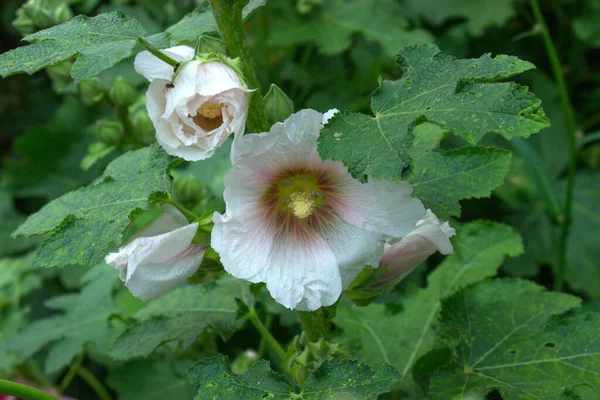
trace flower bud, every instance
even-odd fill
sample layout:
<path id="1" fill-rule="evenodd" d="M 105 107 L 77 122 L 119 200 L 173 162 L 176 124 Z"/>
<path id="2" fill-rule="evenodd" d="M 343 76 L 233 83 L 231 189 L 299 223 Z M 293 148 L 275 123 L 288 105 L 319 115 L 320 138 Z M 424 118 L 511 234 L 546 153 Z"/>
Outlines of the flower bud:
<path id="1" fill-rule="evenodd" d="M 45 5 L 43 0 L 29 0 L 22 8 L 25 13 L 30 17 L 37 28 L 42 29 L 48 28 L 56 24 L 55 23 L 51 9 Z"/>
<path id="2" fill-rule="evenodd" d="M 24 13 L 17 12 L 17 17 L 12 23 L 13 27 L 20 33 L 24 35 L 30 34 L 36 32 L 37 29 L 33 21 L 29 16 Z"/>
<path id="3" fill-rule="evenodd" d="M 128 82 L 124 77 L 118 76 L 113 83 L 109 90 L 108 95 L 111 101 L 116 105 L 122 107 L 126 107 L 130 105 L 135 101 L 136 93 L 135 87 Z"/>
<path id="4" fill-rule="evenodd" d="M 105 119 L 97 121 L 96 127 L 96 131 L 99 139 L 104 143 L 108 145 L 114 145 L 118 144 L 121 140 L 124 134 L 122 125 L 119 120 Z"/>
<path id="5" fill-rule="evenodd" d="M 90 106 L 95 104 L 102 100 L 103 96 L 104 98 L 105 89 L 99 78 L 95 77 L 81 82 L 79 85 L 79 91 L 81 100 L 85 105 Z"/>
<path id="6" fill-rule="evenodd" d="M 70 20 L 74 17 L 74 15 L 72 11 L 66 3 L 63 3 L 55 9 L 52 16 L 55 24 L 61 24 Z"/>
<path id="7" fill-rule="evenodd" d="M 272 124 L 283 121 L 289 117 L 294 111 L 294 103 L 277 85 L 271 84 L 270 88 L 264 98 L 265 109 L 270 122 Z"/>
<path id="8" fill-rule="evenodd" d="M 62 93 L 65 88 L 70 84 L 72 80 L 70 75 L 71 63 L 70 61 L 64 61 L 57 64 L 48 67 L 46 71 L 52 80 L 52 85 L 54 90 L 58 93 Z"/>
<path id="9" fill-rule="evenodd" d="M 204 54 L 208 53 L 225 54 L 226 52 L 226 47 L 225 43 L 221 40 L 217 38 L 207 35 L 200 35 L 196 43 L 195 54 Z"/>
<path id="10" fill-rule="evenodd" d="M 200 184 L 196 178 L 192 176 L 184 176 L 174 182 L 174 193 L 178 200 L 187 205 L 192 205 L 199 201 L 201 193 L 202 188 Z"/>
<path id="11" fill-rule="evenodd" d="M 153 124 L 147 113 L 145 111 L 141 111 L 134 114 L 132 118 L 132 125 L 134 133 L 144 144 L 152 144 L 155 140 L 155 129 Z"/>
<path id="12" fill-rule="evenodd" d="M 242 374 L 246 372 L 252 365 L 259 361 L 259 357 L 257 352 L 251 349 L 249 349 L 237 356 L 231 364 L 231 368 L 234 373 L 238 374 Z"/>

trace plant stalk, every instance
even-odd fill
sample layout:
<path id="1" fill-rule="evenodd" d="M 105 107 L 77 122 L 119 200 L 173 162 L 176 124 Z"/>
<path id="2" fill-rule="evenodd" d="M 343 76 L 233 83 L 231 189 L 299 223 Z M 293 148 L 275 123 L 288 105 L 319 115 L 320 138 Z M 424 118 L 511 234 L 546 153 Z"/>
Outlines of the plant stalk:
<path id="1" fill-rule="evenodd" d="M 10 381 L 0 379 L 0 394 L 4 394 L 25 400 L 58 400 L 57 398 L 38 389 L 25 385 Z"/>
<path id="2" fill-rule="evenodd" d="M 152 46 L 143 39 L 139 37 L 139 43 L 149 52 L 161 60 L 170 65 L 174 67 L 174 71 L 177 66 L 179 62 L 173 59 Z"/>
<path id="3" fill-rule="evenodd" d="M 245 34 L 242 16 L 242 9 L 245 2 L 234 0 L 208 0 L 212 9 L 220 35 L 226 44 L 230 57 L 241 59 L 241 67 L 244 77 L 246 83 L 250 89 L 257 89 L 249 94 L 248 131 L 252 133 L 267 132 L 270 128 L 258 82 L 251 57 L 248 48 L 245 43 Z"/>
<path id="4" fill-rule="evenodd" d="M 572 217 L 572 207 L 575 182 L 576 163 L 578 151 L 577 147 L 576 130 L 573 108 L 572 108 L 566 83 L 562 73 L 561 63 L 547 26 L 542 14 L 537 0 L 529 0 L 536 21 L 540 28 L 541 33 L 551 65 L 554 77 L 559 89 L 561 103 L 566 120 L 569 157 L 568 165 L 566 190 L 562 216 L 560 223 L 560 232 L 558 248 L 558 262 L 555 274 L 554 288 L 558 291 L 564 291 L 564 279 L 567 257 L 567 249 Z"/>
<path id="5" fill-rule="evenodd" d="M 198 219 L 198 216 L 183 206 L 181 205 L 171 198 L 167 198 L 169 199 L 161 199 L 160 202 L 163 203 L 169 204 L 173 206 L 179 210 L 190 222 L 194 221 Z"/>
<path id="6" fill-rule="evenodd" d="M 264 339 L 272 348 L 277 354 L 280 359 L 283 360 L 285 359 L 286 353 L 277 340 L 273 337 L 269 331 L 263 324 L 258 316 L 254 307 L 251 307 L 246 316 L 250 322 L 254 325 L 261 335 L 262 339 Z"/>
<path id="7" fill-rule="evenodd" d="M 70 367 L 60 384 L 59 391 L 62 395 L 67 388 L 77 373 L 82 364 L 83 360 L 85 356 L 85 352 L 86 351 L 82 350 Z"/>
<path id="8" fill-rule="evenodd" d="M 95 392 L 99 399 L 104 400 L 112 400 L 112 398 L 105 387 L 103 385 L 86 367 L 80 366 L 77 373 L 92 389 Z"/>

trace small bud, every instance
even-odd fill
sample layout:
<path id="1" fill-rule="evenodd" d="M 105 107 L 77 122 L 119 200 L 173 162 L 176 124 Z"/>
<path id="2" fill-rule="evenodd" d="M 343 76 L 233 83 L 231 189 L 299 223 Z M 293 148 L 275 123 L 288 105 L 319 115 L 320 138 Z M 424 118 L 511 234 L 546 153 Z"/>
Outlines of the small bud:
<path id="1" fill-rule="evenodd" d="M 75 16 L 69 6 L 65 3 L 63 3 L 55 9 L 53 13 L 53 17 L 55 25 L 56 24 L 61 24 L 70 20 Z"/>
<path id="2" fill-rule="evenodd" d="M 221 40 L 217 38 L 207 35 L 200 35 L 196 43 L 195 50 L 195 54 L 203 54 L 208 53 L 225 54 L 226 52 L 226 47 L 225 43 Z"/>
<path id="3" fill-rule="evenodd" d="M 24 35 L 33 33 L 37 31 L 37 29 L 31 18 L 24 13 L 17 12 L 18 17 L 12 22 L 13 27 L 20 33 Z"/>
<path id="4" fill-rule="evenodd" d="M 51 9 L 44 7 L 43 1 L 37 1 L 29 1 L 24 7 L 25 12 L 28 14 L 37 28 L 43 29 L 51 27 L 55 25 L 55 22 L 52 13 Z"/>
<path id="5" fill-rule="evenodd" d="M 242 374 L 246 372 L 249 368 L 259 360 L 258 353 L 251 349 L 249 349 L 244 352 L 238 355 L 231 364 L 231 368 L 234 373 L 238 374 Z"/>
<path id="6" fill-rule="evenodd" d="M 99 78 L 96 77 L 83 81 L 79 84 L 79 89 L 80 97 L 82 101 L 85 105 L 90 106 L 102 100 L 104 96 L 105 89 Z"/>
<path id="7" fill-rule="evenodd" d="M 69 61 L 64 61 L 57 64 L 48 67 L 46 70 L 48 74 L 52 80 L 52 85 L 54 90 L 58 93 L 62 93 L 65 88 L 72 82 L 70 74 L 71 62 Z"/>
<path id="8" fill-rule="evenodd" d="M 132 104 L 135 100 L 136 95 L 136 91 L 134 87 L 123 77 L 119 76 L 115 80 L 109 90 L 108 95 L 111 101 L 116 105 L 122 107 L 126 107 Z"/>
<path id="9" fill-rule="evenodd" d="M 99 139 L 104 143 L 108 145 L 114 145 L 118 144 L 121 140 L 124 134 L 122 125 L 119 120 L 108 119 L 104 119 L 97 121 L 96 130 Z"/>
<path id="10" fill-rule="evenodd" d="M 276 85 L 271 83 L 271 86 L 264 98 L 265 108 L 271 124 L 283 121 L 293 113 L 294 109 L 294 102 Z"/>
<path id="11" fill-rule="evenodd" d="M 155 129 L 153 124 L 147 113 L 145 111 L 141 111 L 134 114 L 132 118 L 132 125 L 134 133 L 144 144 L 152 144 L 155 140 Z"/>
<path id="12" fill-rule="evenodd" d="M 174 191 L 176 198 L 186 205 L 193 205 L 200 199 L 202 187 L 196 178 L 192 176 L 184 176 L 174 182 Z"/>

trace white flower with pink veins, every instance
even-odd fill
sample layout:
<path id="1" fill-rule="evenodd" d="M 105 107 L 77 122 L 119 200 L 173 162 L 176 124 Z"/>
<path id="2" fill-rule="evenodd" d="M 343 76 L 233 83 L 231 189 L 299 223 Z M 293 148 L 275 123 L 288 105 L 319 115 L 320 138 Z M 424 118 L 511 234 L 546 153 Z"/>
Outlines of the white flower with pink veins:
<path id="1" fill-rule="evenodd" d="M 194 49 L 187 46 L 178 46 L 160 51 L 173 59 L 182 63 L 179 71 L 173 80 L 174 71 L 173 67 L 146 51 L 139 53 L 136 57 L 134 64 L 136 71 L 151 81 L 146 96 L 148 114 L 155 127 L 157 140 L 167 153 L 192 161 L 209 158 L 226 140 L 234 132 L 239 136 L 243 135 L 248 111 L 247 88 L 233 69 L 220 61 L 204 61 L 194 59 Z"/>
<path id="2" fill-rule="evenodd" d="M 145 301 L 150 299 L 159 297 L 170 291 L 195 273 L 198 269 L 203 259 L 205 247 L 192 243 L 198 228 L 198 223 L 189 224 L 188 219 L 174 207 L 168 204 L 162 204 L 163 213 L 137 233 L 128 244 L 120 248 L 118 252 L 109 254 L 105 258 L 106 263 L 119 270 L 120 278 L 133 295 Z"/>
<path id="3" fill-rule="evenodd" d="M 396 241 L 408 233 L 425 214 L 425 209 L 419 200 L 409 197 L 412 189 L 408 183 L 369 179 L 364 185 L 352 177 L 342 163 L 335 161 L 322 161 L 317 152 L 317 139 L 322 126 L 323 115 L 313 110 L 303 110 L 290 116 L 285 122 L 275 124 L 268 133 L 246 135 L 239 139 L 232 155 L 233 167 L 225 177 L 225 190 L 226 214 L 215 213 L 211 245 L 219 254 L 226 270 L 234 276 L 253 282 L 265 282 L 274 299 L 288 308 L 300 310 L 314 310 L 334 303 L 365 265 L 378 266 L 385 241 Z"/>

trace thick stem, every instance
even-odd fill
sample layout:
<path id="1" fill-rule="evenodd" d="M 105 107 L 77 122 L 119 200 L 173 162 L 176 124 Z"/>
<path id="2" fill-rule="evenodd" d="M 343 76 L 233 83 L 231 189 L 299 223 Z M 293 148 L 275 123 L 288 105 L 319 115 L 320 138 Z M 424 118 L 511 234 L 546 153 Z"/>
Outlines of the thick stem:
<path id="1" fill-rule="evenodd" d="M 285 359 L 286 353 L 279 343 L 277 341 L 271 334 L 267 328 L 263 324 L 258 316 L 253 306 L 246 315 L 248 319 L 255 327 L 259 332 L 261 336 L 272 348 L 277 354 L 280 359 L 283 360 Z"/>
<path id="2" fill-rule="evenodd" d="M 307 337 L 310 342 L 316 342 L 320 339 L 329 340 L 330 338 L 329 324 L 330 316 L 328 310 L 325 308 L 321 308 L 313 312 L 299 311 L 298 316 L 304 331 Z"/>
<path id="3" fill-rule="evenodd" d="M 18 383 L 0 379 L 0 394 L 12 396 L 26 400 L 58 400 L 57 398 L 40 390 Z"/>
<path id="4" fill-rule="evenodd" d="M 253 92 L 249 93 L 250 105 L 249 103 L 248 126 L 248 130 L 252 133 L 265 132 L 269 130 L 270 126 L 265 110 L 263 99 L 260 90 L 249 51 L 245 43 L 245 34 L 241 12 L 243 7 L 243 1 L 229 0 L 208 0 L 211 6 L 217 25 L 220 34 L 227 46 L 229 55 L 233 58 L 239 57 L 241 61 L 241 67 L 246 83 L 250 89 L 257 89 Z"/>
<path id="5" fill-rule="evenodd" d="M 558 248 L 558 262 L 556 270 L 555 283 L 555 290 L 562 291 L 564 288 L 564 274 L 566 265 L 567 249 L 572 213 L 573 192 L 574 192 L 577 151 L 576 128 L 573 110 L 571 105 L 567 88 L 562 72 L 561 64 L 555 47 L 542 14 L 537 0 L 529 0 L 537 23 L 540 27 L 540 31 L 549 57 L 554 77 L 559 89 L 560 98 L 566 122 L 569 151 L 569 157 L 565 198 L 562 217 L 560 223 L 560 234 Z"/>
<path id="6" fill-rule="evenodd" d="M 168 64 L 174 67 L 174 71 L 176 66 L 180 63 L 153 47 L 149 44 L 143 39 L 139 37 L 139 42 L 145 49 L 158 58 Z"/>
<path id="7" fill-rule="evenodd" d="M 101 400 L 112 400 L 112 398 L 105 387 L 103 385 L 87 368 L 82 366 L 78 369 L 77 373 L 92 389 Z"/>

